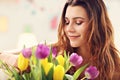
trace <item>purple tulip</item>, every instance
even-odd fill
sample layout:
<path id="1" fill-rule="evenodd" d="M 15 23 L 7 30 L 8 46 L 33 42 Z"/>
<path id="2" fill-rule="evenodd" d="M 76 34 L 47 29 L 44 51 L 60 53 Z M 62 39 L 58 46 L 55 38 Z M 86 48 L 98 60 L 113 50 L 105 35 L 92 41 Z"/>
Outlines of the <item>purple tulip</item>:
<path id="1" fill-rule="evenodd" d="M 22 50 L 22 53 L 25 58 L 30 58 L 32 54 L 32 49 L 30 48 L 26 48 Z"/>
<path id="2" fill-rule="evenodd" d="M 52 55 L 54 59 L 57 55 L 57 48 L 56 47 L 52 47 Z"/>
<path id="3" fill-rule="evenodd" d="M 36 51 L 36 57 L 39 59 L 43 59 L 49 56 L 50 51 L 49 47 L 43 44 L 38 44 Z"/>
<path id="4" fill-rule="evenodd" d="M 79 57 L 77 53 L 72 53 L 70 56 L 70 62 L 73 66 L 77 66 L 81 64 L 83 60 L 83 59 L 80 55 Z"/>
<path id="5" fill-rule="evenodd" d="M 86 68 L 85 73 L 85 77 L 88 79 L 95 79 L 97 76 L 98 78 L 99 72 L 95 66 L 88 66 L 90 67 Z"/>

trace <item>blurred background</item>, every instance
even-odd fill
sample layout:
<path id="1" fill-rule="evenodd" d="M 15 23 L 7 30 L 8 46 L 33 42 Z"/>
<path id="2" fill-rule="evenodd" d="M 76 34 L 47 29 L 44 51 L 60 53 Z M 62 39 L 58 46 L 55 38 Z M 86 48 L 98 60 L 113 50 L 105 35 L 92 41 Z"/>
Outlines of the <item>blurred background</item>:
<path id="1" fill-rule="evenodd" d="M 15 50 L 23 48 L 23 44 L 24 45 L 27 47 L 34 46 L 32 45 L 37 45 L 38 43 L 42 43 L 46 41 L 48 43 L 52 43 L 57 41 L 57 27 L 61 13 L 64 3 L 67 0 L 0 0 L 0 51 L 6 51 Z M 116 46 L 120 51 L 120 35 L 119 37 L 120 31 L 120 0 L 104 0 L 106 4 L 110 18 L 114 27 L 115 35 L 115 42 Z"/>

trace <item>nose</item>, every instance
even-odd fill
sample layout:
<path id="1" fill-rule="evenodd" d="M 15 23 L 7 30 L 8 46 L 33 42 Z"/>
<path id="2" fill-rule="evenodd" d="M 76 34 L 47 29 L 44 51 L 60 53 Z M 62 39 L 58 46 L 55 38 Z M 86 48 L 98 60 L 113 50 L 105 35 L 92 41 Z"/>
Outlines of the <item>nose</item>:
<path id="1" fill-rule="evenodd" d="M 73 24 L 70 24 L 66 26 L 66 31 L 69 32 L 74 32 L 75 30 L 75 29 Z"/>

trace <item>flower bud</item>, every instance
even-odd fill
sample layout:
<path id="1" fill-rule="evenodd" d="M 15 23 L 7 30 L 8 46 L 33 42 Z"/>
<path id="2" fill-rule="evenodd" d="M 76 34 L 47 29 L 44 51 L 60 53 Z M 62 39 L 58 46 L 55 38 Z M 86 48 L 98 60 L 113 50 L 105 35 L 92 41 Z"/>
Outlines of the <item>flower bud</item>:
<path id="1" fill-rule="evenodd" d="M 58 62 L 61 66 L 64 66 L 65 59 L 64 58 L 62 55 L 58 55 L 56 58 Z"/>
<path id="2" fill-rule="evenodd" d="M 43 67 L 44 69 L 45 67 L 48 62 L 48 58 L 44 58 L 46 59 L 41 59 L 40 62 Z"/>
<path id="3" fill-rule="evenodd" d="M 39 59 L 44 59 L 49 56 L 50 50 L 48 46 L 42 44 L 38 44 L 36 51 L 36 57 Z"/>
<path id="4" fill-rule="evenodd" d="M 18 57 L 18 67 L 20 70 L 21 71 L 25 71 L 27 68 L 29 63 L 29 59 L 25 58 L 22 54 L 21 52 Z"/>
<path id="5" fill-rule="evenodd" d="M 65 73 L 64 67 L 60 65 L 58 65 L 54 68 L 53 79 L 54 80 L 63 80 Z"/>
<path id="6" fill-rule="evenodd" d="M 72 53 L 70 56 L 70 62 L 73 66 L 77 66 L 81 64 L 83 60 L 83 59 L 80 55 L 79 57 L 77 53 Z"/>
<path id="7" fill-rule="evenodd" d="M 99 72 L 95 66 L 91 66 L 87 68 L 86 67 L 85 73 L 85 77 L 88 79 L 95 79 L 97 76 L 98 78 Z"/>
<path id="8" fill-rule="evenodd" d="M 48 73 L 52 67 L 53 65 L 53 63 L 47 63 L 44 69 L 45 70 L 45 74 L 48 75 Z"/>
<path id="9" fill-rule="evenodd" d="M 25 58 L 30 58 L 32 54 L 32 49 L 30 48 L 26 48 L 22 50 L 22 53 Z"/>
<path id="10" fill-rule="evenodd" d="M 57 55 L 57 48 L 56 47 L 52 47 L 52 55 L 54 59 Z"/>

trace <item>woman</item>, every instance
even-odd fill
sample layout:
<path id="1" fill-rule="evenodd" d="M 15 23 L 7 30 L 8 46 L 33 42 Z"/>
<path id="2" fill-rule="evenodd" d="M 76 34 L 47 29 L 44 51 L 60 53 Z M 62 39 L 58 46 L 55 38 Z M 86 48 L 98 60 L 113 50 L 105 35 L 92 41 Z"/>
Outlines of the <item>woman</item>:
<path id="1" fill-rule="evenodd" d="M 95 80 L 119 80 L 120 78 L 120 59 L 118 50 L 115 47 L 115 45 L 113 41 L 113 28 L 111 24 L 110 20 L 107 13 L 106 7 L 103 1 L 104 0 L 68 0 L 65 5 L 63 10 L 61 19 L 58 30 L 58 42 L 54 45 L 58 48 L 59 52 L 63 52 L 65 50 L 70 53 L 75 52 L 82 56 L 84 61 L 82 65 L 87 64 L 85 63 L 90 63 L 90 65 L 93 65 L 97 67 L 100 73 L 97 79 Z M 77 69 L 75 68 L 73 68 L 67 73 L 75 73 L 73 72 Z M 81 75 L 80 77 L 82 77 Z"/>
<path id="2" fill-rule="evenodd" d="M 75 52 L 82 56 L 84 61 L 83 62 L 80 66 L 74 67 L 71 68 L 68 72 L 68 73 L 73 74 L 76 70 L 79 67 L 87 63 L 88 63 L 91 65 L 92 65 L 96 66 L 100 73 L 96 80 L 119 80 L 120 78 L 120 59 L 118 50 L 115 47 L 113 40 L 113 28 L 109 19 L 107 12 L 106 7 L 103 1 L 101 0 L 68 0 L 65 4 L 62 14 L 61 19 L 58 30 L 58 42 L 52 46 L 58 47 L 57 48 L 58 51 L 61 55 L 65 49 L 68 53 L 72 53 Z M 82 78 L 80 77 L 83 77 L 83 75 L 81 75 L 78 80 Z"/>

